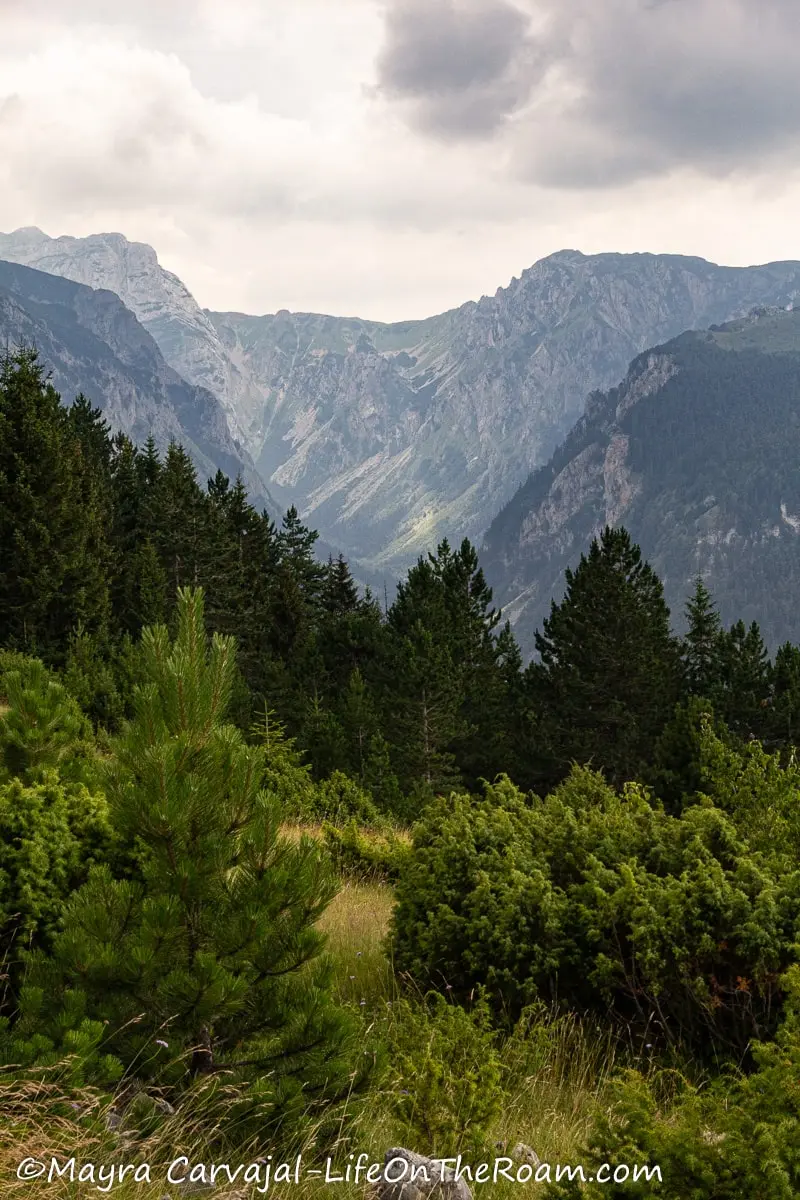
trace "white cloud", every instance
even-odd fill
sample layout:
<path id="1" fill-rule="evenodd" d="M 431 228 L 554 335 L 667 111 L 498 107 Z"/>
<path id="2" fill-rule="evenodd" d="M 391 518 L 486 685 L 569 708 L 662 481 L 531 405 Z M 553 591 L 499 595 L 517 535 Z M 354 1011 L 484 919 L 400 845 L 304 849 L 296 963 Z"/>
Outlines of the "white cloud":
<path id="1" fill-rule="evenodd" d="M 283 307 L 397 319 L 435 312 L 496 288 L 537 258 L 560 248 L 670 250 L 739 263 L 797 256 L 795 221 L 800 189 L 789 153 L 724 180 L 690 157 L 666 156 L 655 179 L 619 172 L 612 185 L 593 190 L 586 171 L 604 169 L 596 150 L 605 136 L 615 155 L 640 164 L 650 144 L 640 130 L 624 130 L 615 116 L 598 125 L 575 116 L 576 77 L 573 70 L 550 71 L 544 108 L 561 105 L 563 146 L 556 145 L 524 106 L 494 138 L 435 140 L 408 127 L 408 110 L 376 89 L 389 7 L 380 0 L 141 0 L 32 0 L 16 5 L 0 0 L 4 34 L 0 49 L 0 230 L 35 223 L 52 235 L 117 230 L 152 245 L 208 307 L 270 312 Z M 581 187 L 541 186 L 542 162 L 557 163 L 560 172 L 577 163 Z M 729 28 L 720 62 L 731 62 L 737 34 Z M 585 60 L 614 67 L 608 45 Z M 396 79 L 417 79 L 407 59 Z M 634 0 L 609 0 L 617 12 Z"/>

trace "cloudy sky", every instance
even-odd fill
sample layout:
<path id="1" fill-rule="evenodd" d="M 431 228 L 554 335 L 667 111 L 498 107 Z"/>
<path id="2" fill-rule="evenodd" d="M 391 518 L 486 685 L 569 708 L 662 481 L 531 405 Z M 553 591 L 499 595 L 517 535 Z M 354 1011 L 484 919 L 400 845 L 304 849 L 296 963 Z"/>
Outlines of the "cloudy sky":
<path id="1" fill-rule="evenodd" d="M 181 276 L 204 306 L 264 313 L 283 307 L 389 319 L 423 316 L 493 291 L 537 259 L 558 249 L 687 252 L 734 265 L 800 257 L 800 33 L 794 0 L 0 0 L 0 231 L 35 224 L 53 236 L 115 230 L 155 246 L 163 263 Z"/>

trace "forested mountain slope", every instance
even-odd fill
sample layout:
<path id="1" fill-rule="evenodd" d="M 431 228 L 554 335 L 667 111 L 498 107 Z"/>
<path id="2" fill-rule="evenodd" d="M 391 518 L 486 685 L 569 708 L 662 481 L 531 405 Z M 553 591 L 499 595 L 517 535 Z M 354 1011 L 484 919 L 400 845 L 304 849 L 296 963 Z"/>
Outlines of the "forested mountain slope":
<path id="1" fill-rule="evenodd" d="M 172 439 L 183 444 L 205 479 L 221 469 L 233 476 L 241 473 L 254 501 L 275 509 L 250 457 L 235 443 L 218 400 L 208 389 L 189 384 L 166 362 L 154 339 L 113 291 L 93 288 L 10 262 L 0 261 L 0 338 L 5 346 L 35 345 L 57 388 L 68 401 L 81 392 L 102 409 L 111 427 L 126 433 L 137 443 L 143 443 L 152 432 L 158 446 L 164 450 Z"/>
<path id="2" fill-rule="evenodd" d="M 768 645 L 800 640 L 796 587 L 800 582 L 800 312 L 760 308 L 744 319 L 702 332 L 688 332 L 635 358 L 620 386 L 590 396 L 585 413 L 547 465 L 534 473 L 490 526 L 483 550 L 487 574 L 526 651 L 531 649 L 533 632 L 561 590 L 564 568 L 574 564 L 603 526 L 624 524 L 661 577 L 677 626 L 694 576 L 702 574 L 715 597 L 724 622 L 758 620 Z"/>

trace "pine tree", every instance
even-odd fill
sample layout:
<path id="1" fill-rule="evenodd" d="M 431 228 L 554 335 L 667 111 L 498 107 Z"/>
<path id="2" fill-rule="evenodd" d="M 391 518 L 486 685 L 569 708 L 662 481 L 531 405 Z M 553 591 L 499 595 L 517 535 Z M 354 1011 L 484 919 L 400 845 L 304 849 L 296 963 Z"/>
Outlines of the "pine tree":
<path id="1" fill-rule="evenodd" d="M 75 700 L 67 691 L 62 682 L 37 659 L 23 659 L 18 667 L 4 673 L 3 689 L 8 709 L 0 719 L 0 778 L 18 778 L 27 783 L 36 782 L 57 772 L 66 780 L 83 779 L 87 770 L 91 773 L 92 737 L 90 725 Z"/>
<path id="2" fill-rule="evenodd" d="M 784 643 L 777 651 L 771 673 L 771 702 L 769 715 L 767 719 L 768 727 L 766 740 L 776 746 L 790 746 L 797 747 L 800 743 L 800 648 L 789 643 Z"/>
<path id="3" fill-rule="evenodd" d="M 173 644 L 164 626 L 146 629 L 141 642 L 146 682 L 137 692 L 134 718 L 117 741 L 107 789 L 112 822 L 124 841 L 137 847 L 137 868 L 132 879 L 115 879 L 107 867 L 96 870 L 68 906 L 52 964 L 38 958 L 31 967 L 30 1009 L 23 1007 L 18 1033 L 28 1037 L 42 1022 L 42 995 L 55 996 L 57 975 L 65 1008 L 43 1032 L 52 1039 L 62 1035 L 81 995 L 86 1016 L 105 1024 L 105 1048 L 128 1072 L 170 1086 L 175 1097 L 195 1079 L 225 1073 L 232 1082 L 250 1080 L 254 1118 L 275 1127 L 348 1095 L 356 1066 L 355 1025 L 331 1000 L 330 965 L 320 955 L 325 940 L 316 923 L 338 887 L 322 852 L 309 838 L 289 844 L 278 833 L 282 812 L 276 796 L 265 789 L 265 747 L 250 745 L 224 719 L 235 676 L 235 641 L 216 634 L 209 646 L 204 628 L 202 593 L 181 589 L 178 598 L 178 633 Z"/>
<path id="4" fill-rule="evenodd" d="M 650 759 L 653 743 L 670 717 L 679 694 L 680 676 L 679 648 L 670 633 L 669 611 L 664 601 L 662 584 L 624 529 L 607 528 L 574 570 L 567 570 L 565 599 L 554 604 L 535 641 L 540 660 L 529 665 L 525 682 L 534 719 L 529 765 L 532 786 L 550 788 L 566 775 L 573 760 L 605 771 L 615 785 L 640 777 Z"/>

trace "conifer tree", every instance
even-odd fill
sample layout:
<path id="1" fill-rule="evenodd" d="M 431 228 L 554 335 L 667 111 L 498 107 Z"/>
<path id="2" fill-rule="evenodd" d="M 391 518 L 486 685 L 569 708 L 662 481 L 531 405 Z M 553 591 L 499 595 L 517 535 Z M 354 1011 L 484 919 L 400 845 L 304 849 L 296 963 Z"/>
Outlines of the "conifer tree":
<path id="1" fill-rule="evenodd" d="M 413 805 L 408 804 L 402 792 L 398 778 L 392 766 L 389 743 L 379 731 L 371 737 L 364 767 L 361 783 L 369 791 L 378 810 L 403 820 L 415 818 L 416 812 Z"/>
<path id="2" fill-rule="evenodd" d="M 768 732 L 770 721 L 770 668 L 769 657 L 757 623 L 753 621 L 748 628 L 740 619 L 721 638 L 721 687 L 718 705 L 719 714 L 731 730 L 743 739 L 760 738 Z"/>
<path id="3" fill-rule="evenodd" d="M 359 606 L 358 590 L 350 572 L 348 564 L 341 553 L 335 561 L 330 555 L 327 564 L 321 592 L 321 605 L 324 612 L 330 617 L 340 617 L 356 612 Z"/>
<path id="4" fill-rule="evenodd" d="M 265 787 L 265 749 L 248 743 L 224 718 L 235 674 L 235 643 L 216 634 L 209 645 L 204 629 L 202 593 L 181 589 L 178 599 L 178 634 L 173 644 L 164 626 L 146 629 L 141 640 L 146 683 L 136 691 L 134 718 L 117 741 L 107 788 L 111 818 L 121 837 L 136 848 L 137 868 L 130 880 L 115 879 L 108 868 L 97 869 L 68 906 L 52 964 L 36 958 L 19 1029 L 20 1038 L 42 1023 L 43 995 L 56 995 L 55 975 L 62 980 L 64 1010 L 45 1031 L 55 1040 L 81 1005 L 88 1018 L 106 1023 L 105 1049 L 129 1072 L 170 1086 L 177 1097 L 195 1079 L 225 1073 L 229 1080 L 249 1081 L 255 1117 L 272 1125 L 294 1122 L 349 1093 L 357 1069 L 353 1022 L 330 999 L 331 978 L 317 921 L 338 887 L 324 856 L 309 838 L 292 845 L 280 838 L 280 802 Z"/>
<path id="5" fill-rule="evenodd" d="M 346 751 L 346 741 L 341 725 L 335 714 L 324 705 L 318 691 L 314 689 L 309 698 L 303 724 L 303 742 L 309 759 L 313 774 L 316 779 L 323 779 L 339 768 L 345 759 Z"/>
<path id="6" fill-rule="evenodd" d="M 357 668 L 351 672 L 346 692 L 340 707 L 341 723 L 347 746 L 347 770 L 363 784 L 372 739 L 379 731 L 379 724 L 375 708 L 361 672 Z"/>
<path id="7" fill-rule="evenodd" d="M 721 622 L 711 595 L 700 576 L 695 581 L 694 591 L 686 606 L 687 631 L 683 639 L 683 660 L 689 694 L 703 696 L 713 700 L 718 694 L 721 681 L 722 665 L 721 661 L 722 651 Z"/>
<path id="8" fill-rule="evenodd" d="M 492 593 L 485 580 L 474 548 L 466 538 L 455 552 L 445 538 L 426 560 L 421 557 L 398 588 L 396 599 L 388 615 L 388 630 L 407 659 L 413 646 L 428 647 L 418 631 L 423 631 L 435 649 L 438 664 L 428 686 L 428 698 L 437 697 L 434 707 L 440 714 L 436 723 L 441 730 L 449 729 L 446 753 L 457 760 L 469 785 L 474 787 L 481 776 L 491 777 L 508 767 L 504 757 L 508 750 L 507 727 L 510 695 L 504 657 L 510 647 L 510 631 L 506 633 L 502 647 L 496 631 L 502 615 L 492 607 Z M 392 705 L 410 677 L 405 664 L 402 673 L 393 667 L 384 687 Z M 410 788 L 412 780 L 403 775 L 404 787 Z M 441 685 L 445 674 L 449 677 L 445 688 Z"/>
<path id="9" fill-rule="evenodd" d="M 711 729 L 717 739 L 727 744 L 730 740 L 730 734 L 723 722 L 715 718 L 713 708 L 705 697 L 691 694 L 688 699 L 676 706 L 673 716 L 666 724 L 653 748 L 652 761 L 645 773 L 645 782 L 651 786 L 668 811 L 678 815 L 688 803 L 695 802 L 697 794 L 704 790 L 706 779 L 703 750 L 707 730 Z"/>
<path id="10" fill-rule="evenodd" d="M 462 697 L 460 712 L 464 725 L 464 733 L 453 748 L 468 785 L 474 789 L 482 776 L 491 779 L 503 771 L 508 772 L 508 723 L 510 719 L 509 659 L 513 637 L 508 629 L 501 644 L 497 631 L 502 614 L 492 606 L 492 590 L 486 583 L 475 548 L 464 538 L 458 551 L 435 564 L 443 582 L 450 635 L 451 655 L 460 673 Z"/>
<path id="11" fill-rule="evenodd" d="M 295 507 L 291 506 L 284 515 L 277 538 L 280 561 L 289 568 L 299 587 L 307 603 L 315 606 L 319 602 L 325 576 L 325 568 L 314 556 L 314 545 L 320 535 L 303 524 Z"/>
<path id="12" fill-rule="evenodd" d="M 179 588 L 202 584 L 210 550 L 204 535 L 208 529 L 206 497 L 198 483 L 196 469 L 184 448 L 173 441 L 168 449 L 151 494 L 150 520 L 153 526 L 148 531 L 157 550 L 166 574 L 169 602 L 174 605 Z"/>
<path id="13" fill-rule="evenodd" d="M 240 669 L 251 691 L 263 691 L 261 666 L 268 653 L 268 632 L 272 623 L 272 603 L 278 552 L 275 527 L 265 512 L 260 515 L 248 501 L 246 489 L 240 477 L 232 484 L 220 471 L 208 485 L 207 531 L 205 535 L 208 546 L 205 557 L 204 577 L 209 625 L 214 631 L 234 634 L 237 639 Z"/>
<path id="14" fill-rule="evenodd" d="M 91 454 L 85 456 L 56 391 L 49 382 L 34 350 L 22 349 L 0 362 L 0 643 L 38 652 L 53 664 L 63 661 L 71 632 L 80 622 L 90 633 L 104 628 L 109 614 L 107 526 L 110 518 L 101 488 L 92 477 Z"/>
<path id="15" fill-rule="evenodd" d="M 797 747 L 800 743 L 800 648 L 787 642 L 778 649 L 771 672 L 771 703 L 768 724 L 767 740 L 774 745 Z"/>
<path id="16" fill-rule="evenodd" d="M 680 681 L 679 648 L 672 637 L 661 582 L 624 529 L 606 528 L 574 570 L 566 570 L 566 593 L 561 603 L 552 602 L 551 611 L 535 641 L 540 660 L 531 664 L 526 674 L 527 691 L 534 716 L 530 764 L 533 784 L 550 788 L 567 774 L 573 761 L 605 770 L 616 785 L 640 777 L 650 758 L 652 747 L 678 700 Z"/>
<path id="17" fill-rule="evenodd" d="M 358 670 L 366 681 L 374 682 L 374 667 L 379 664 L 384 647 L 384 632 L 380 608 L 369 595 L 359 598 L 347 564 L 343 560 L 333 563 L 323 596 L 323 610 L 319 622 L 315 648 L 319 658 L 320 674 L 317 681 L 332 708 L 339 712 L 353 672 Z"/>
<path id="18" fill-rule="evenodd" d="M 461 785 L 462 781 L 451 746 L 456 739 L 465 733 L 464 723 L 459 713 L 460 695 L 456 673 L 447 649 L 435 640 L 433 634 L 419 621 L 394 649 L 393 670 L 397 683 L 391 708 L 390 726 L 397 773 L 404 791 L 410 792 L 415 783 L 423 782 L 429 791 L 446 792 Z"/>

